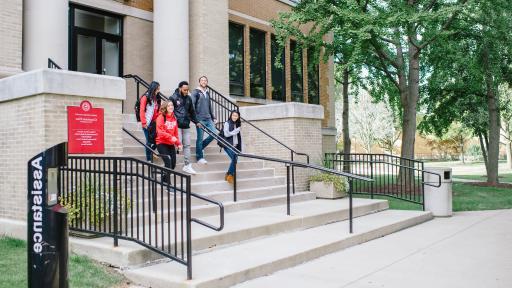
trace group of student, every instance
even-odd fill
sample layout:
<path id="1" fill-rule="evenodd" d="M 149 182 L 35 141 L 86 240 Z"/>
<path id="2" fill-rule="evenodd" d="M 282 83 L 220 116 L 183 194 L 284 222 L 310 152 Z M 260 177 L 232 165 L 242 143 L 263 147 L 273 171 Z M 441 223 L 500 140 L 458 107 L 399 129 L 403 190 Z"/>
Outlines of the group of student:
<path id="1" fill-rule="evenodd" d="M 159 153 L 168 157 L 162 157 L 166 168 L 175 169 L 177 151 L 183 150 L 184 156 L 184 162 L 183 171 L 189 174 L 196 174 L 190 161 L 191 131 L 191 122 L 195 124 L 197 133 L 196 146 L 196 152 L 197 164 L 207 165 L 203 150 L 215 139 L 211 134 L 204 140 L 204 127 L 216 134 L 217 130 L 215 126 L 216 120 L 210 101 L 210 95 L 207 89 L 209 79 L 202 75 L 199 79 L 199 86 L 190 93 L 188 82 L 184 81 L 180 82 L 173 95 L 165 102 L 158 96 L 160 89 L 159 83 L 154 81 L 150 84 L 149 88 L 140 99 L 140 116 L 142 127 L 146 140 L 146 145 L 151 148 L 150 137 L 151 130 L 156 129 L 155 145 Z M 242 151 L 241 124 L 239 111 L 233 110 L 225 123 L 221 134 L 225 140 L 240 151 Z M 225 177 L 226 182 L 233 183 L 237 153 L 228 147 L 222 147 L 227 155 L 232 159 Z M 151 162 L 152 156 L 152 151 L 146 147 L 146 159 Z"/>

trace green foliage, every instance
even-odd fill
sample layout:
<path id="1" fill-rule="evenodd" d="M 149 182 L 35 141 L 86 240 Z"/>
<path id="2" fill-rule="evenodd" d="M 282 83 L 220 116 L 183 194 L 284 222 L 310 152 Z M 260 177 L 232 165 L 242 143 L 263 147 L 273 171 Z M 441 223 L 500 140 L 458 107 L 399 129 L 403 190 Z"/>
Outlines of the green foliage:
<path id="1" fill-rule="evenodd" d="M 73 193 L 62 195 L 59 200 L 59 203 L 68 210 L 68 223 L 87 223 L 90 221 L 93 226 L 100 227 L 113 216 L 114 209 L 114 193 L 117 193 L 117 200 L 118 214 L 124 213 L 126 211 L 130 211 L 132 204 L 129 196 L 125 196 L 117 190 L 112 187 L 107 187 L 106 192 L 100 185 L 100 181 L 95 181 L 91 179 L 85 179 L 84 184 L 79 184 Z M 87 218 L 82 218 L 81 215 L 87 215 Z M 95 187 L 93 183 L 98 183 Z"/>
<path id="2" fill-rule="evenodd" d="M 320 182 L 333 183 L 336 190 L 337 191 L 343 193 L 347 193 L 349 189 L 349 185 L 347 177 L 337 175 L 328 173 L 320 173 L 315 175 L 311 176 L 309 180 L 315 182 Z"/>

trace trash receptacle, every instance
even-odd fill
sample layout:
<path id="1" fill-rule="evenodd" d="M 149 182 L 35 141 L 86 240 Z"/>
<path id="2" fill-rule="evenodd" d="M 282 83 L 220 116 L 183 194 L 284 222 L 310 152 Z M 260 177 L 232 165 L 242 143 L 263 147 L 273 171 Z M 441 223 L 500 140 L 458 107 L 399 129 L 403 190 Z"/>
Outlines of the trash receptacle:
<path id="1" fill-rule="evenodd" d="M 452 168 L 428 167 L 430 168 L 425 168 L 424 179 L 425 184 L 424 187 L 424 196 L 425 210 L 432 212 L 433 216 L 440 217 L 445 217 L 452 216 Z"/>

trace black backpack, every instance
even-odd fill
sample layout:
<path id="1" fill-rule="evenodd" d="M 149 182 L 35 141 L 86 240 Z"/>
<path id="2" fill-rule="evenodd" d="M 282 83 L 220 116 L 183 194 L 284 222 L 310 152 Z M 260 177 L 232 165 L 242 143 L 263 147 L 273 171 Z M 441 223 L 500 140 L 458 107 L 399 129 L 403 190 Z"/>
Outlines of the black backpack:
<path id="1" fill-rule="evenodd" d="M 137 122 L 141 122 L 140 115 L 140 98 L 142 97 L 139 97 L 136 102 L 134 106 L 134 109 Z M 142 95 L 145 96 L 145 95 L 146 94 Z"/>

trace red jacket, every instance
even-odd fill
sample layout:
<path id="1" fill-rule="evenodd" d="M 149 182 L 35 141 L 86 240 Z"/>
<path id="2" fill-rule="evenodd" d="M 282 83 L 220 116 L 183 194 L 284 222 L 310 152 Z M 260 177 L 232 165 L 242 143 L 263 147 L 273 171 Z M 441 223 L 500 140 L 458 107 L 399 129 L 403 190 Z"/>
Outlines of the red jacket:
<path id="1" fill-rule="evenodd" d="M 156 144 L 163 144 L 179 146 L 180 144 L 178 133 L 178 127 L 177 120 L 174 114 L 168 115 L 164 115 L 160 113 L 156 120 L 157 133 L 156 140 Z"/>
<path id="2" fill-rule="evenodd" d="M 140 117 L 142 126 L 148 125 L 151 123 L 146 123 L 145 113 L 146 113 L 147 100 L 147 96 L 145 95 L 143 95 L 140 99 Z M 155 110 L 152 118 L 151 121 L 155 121 L 157 118 L 159 114 L 159 106 L 158 104 L 154 106 L 154 110 Z"/>

